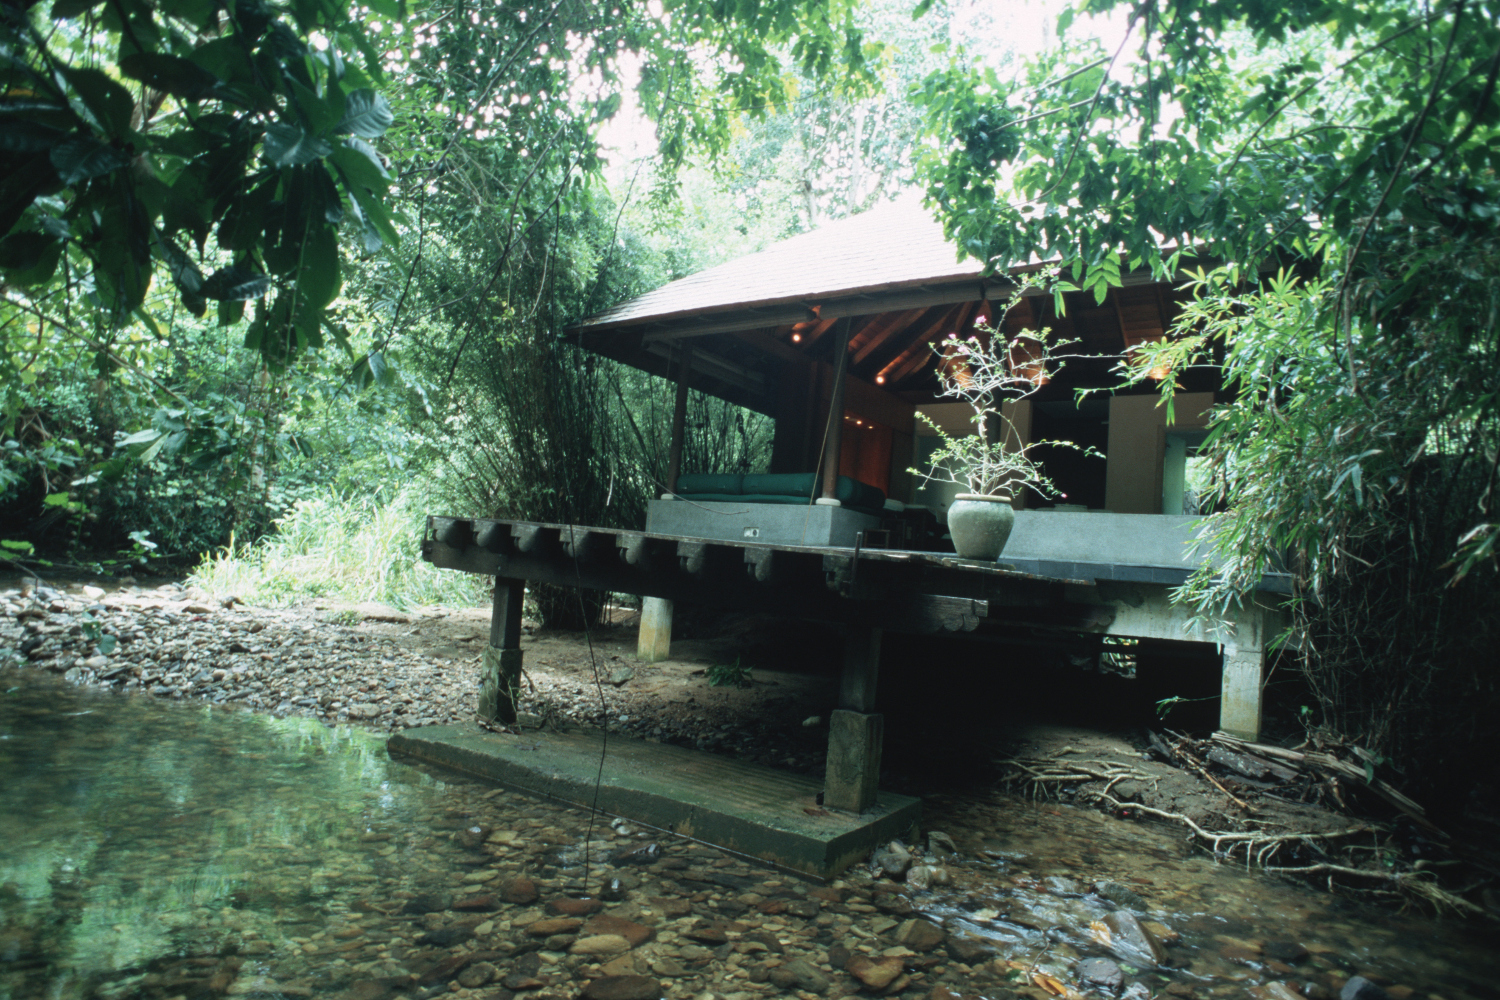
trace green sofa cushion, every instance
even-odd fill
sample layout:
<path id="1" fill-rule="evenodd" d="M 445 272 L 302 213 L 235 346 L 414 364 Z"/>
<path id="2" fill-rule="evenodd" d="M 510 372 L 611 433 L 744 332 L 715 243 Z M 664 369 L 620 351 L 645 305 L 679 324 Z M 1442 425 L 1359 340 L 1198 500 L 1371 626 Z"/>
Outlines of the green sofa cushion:
<path id="1" fill-rule="evenodd" d="M 814 493 L 818 479 L 817 475 L 813 473 L 801 474 L 751 474 L 745 476 L 743 490 L 745 494 L 792 496 L 800 498 L 805 504 Z"/>
<path id="2" fill-rule="evenodd" d="M 697 495 L 704 494 L 737 496 L 744 492 L 742 483 L 745 478 L 742 474 L 684 474 L 679 477 L 677 485 L 678 495 Z"/>
<path id="3" fill-rule="evenodd" d="M 706 500 L 728 497 L 740 498 L 750 502 L 777 503 L 793 502 L 808 503 L 818 495 L 818 476 L 814 473 L 797 474 L 688 474 L 679 476 L 677 495 L 691 499 Z M 883 506 L 886 496 L 882 490 L 845 476 L 839 476 L 834 497 L 844 505 L 862 510 L 879 511 Z"/>

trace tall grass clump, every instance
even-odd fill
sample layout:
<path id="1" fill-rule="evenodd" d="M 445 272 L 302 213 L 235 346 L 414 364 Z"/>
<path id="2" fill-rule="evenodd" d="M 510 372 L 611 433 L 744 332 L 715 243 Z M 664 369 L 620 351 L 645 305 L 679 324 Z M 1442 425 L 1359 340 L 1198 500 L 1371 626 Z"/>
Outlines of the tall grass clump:
<path id="1" fill-rule="evenodd" d="M 279 608 L 318 597 L 355 603 L 374 601 L 401 608 L 425 605 L 472 606 L 487 601 L 482 580 L 469 574 L 440 570 L 421 560 L 419 547 L 424 528 L 424 498 L 407 489 L 385 504 L 365 498 L 333 496 L 297 502 L 289 514 L 275 522 L 276 531 L 255 543 L 228 545 L 206 556 L 190 577 L 192 582 L 218 596 L 233 595 L 250 604 Z"/>

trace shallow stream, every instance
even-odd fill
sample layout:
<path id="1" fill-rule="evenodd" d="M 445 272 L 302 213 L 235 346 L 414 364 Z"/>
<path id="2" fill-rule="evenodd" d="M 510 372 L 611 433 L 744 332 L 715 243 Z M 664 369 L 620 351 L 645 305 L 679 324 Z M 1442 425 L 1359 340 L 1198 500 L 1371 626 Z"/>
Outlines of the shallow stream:
<path id="1" fill-rule="evenodd" d="M 545 902 L 581 889 L 585 813 L 392 762 L 378 738 L 312 721 L 88 691 L 27 670 L 0 672 L 0 999 L 211 1000 L 220 996 L 360 1000 L 408 997 L 571 997 L 598 975 L 632 974 L 668 997 L 822 995 L 853 992 L 860 984 L 842 970 L 844 951 L 902 960 L 902 973 L 886 988 L 912 1000 L 937 995 L 1109 996 L 1078 977 L 1082 960 L 1107 956 L 1121 968 L 1125 994 L 1324 1000 L 1356 973 L 1383 985 L 1391 996 L 1457 1000 L 1500 996 L 1500 953 L 1490 930 L 1364 907 L 1217 863 L 1166 830 L 1118 822 L 1090 812 L 1002 799 L 934 802 L 926 825 L 948 831 L 961 848 L 948 885 L 895 900 L 863 872 L 825 888 L 683 841 L 600 820 L 593 826 L 593 879 L 619 877 L 622 897 L 605 911 L 648 933 L 625 953 L 580 951 L 584 938 L 609 934 L 543 910 Z M 1126 907 L 1091 890 L 1110 882 L 1139 896 L 1138 916 L 1166 946 L 1168 962 L 1156 971 L 1111 931 L 1111 915 Z M 918 913 L 940 921 L 967 946 L 898 944 L 906 921 Z M 662 850 L 620 858 L 654 837 Z"/>

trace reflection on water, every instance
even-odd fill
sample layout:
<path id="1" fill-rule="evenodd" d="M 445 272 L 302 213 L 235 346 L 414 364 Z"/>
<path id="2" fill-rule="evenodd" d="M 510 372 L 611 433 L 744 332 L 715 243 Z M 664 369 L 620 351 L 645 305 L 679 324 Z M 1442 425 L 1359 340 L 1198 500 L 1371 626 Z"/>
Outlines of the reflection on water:
<path id="1" fill-rule="evenodd" d="M 444 786 L 418 771 L 391 763 L 379 738 L 297 717 L 279 719 L 208 707 L 190 708 L 108 696 L 37 682 L 34 675 L 0 673 L 0 788 L 5 789 L 0 833 L 0 999 L 36 996 L 40 985 L 53 997 L 84 995 L 98 982 L 169 956 L 267 953 L 289 927 L 343 893 L 382 879 L 407 885 L 398 851 L 385 842 L 363 840 L 374 829 L 399 829 L 433 806 Z"/>
<path id="2" fill-rule="evenodd" d="M 34 673 L 0 672 L 0 1000 L 209 1000 L 224 997 L 375 999 L 435 995 L 465 960 L 522 990 L 551 984 L 574 996 L 595 959 L 566 953 L 570 940 L 534 936 L 542 915 L 536 886 L 553 895 L 578 888 L 586 815 L 460 779 L 446 783 L 389 760 L 380 739 L 306 720 L 125 698 L 66 686 Z M 1217 864 L 1166 829 L 1110 821 L 1097 813 L 1001 798 L 928 803 L 929 826 L 945 828 L 965 851 L 948 884 L 894 905 L 853 872 L 835 895 L 672 839 L 646 859 L 615 865 L 631 896 L 615 913 L 651 924 L 657 939 L 636 951 L 670 996 L 779 994 L 773 969 L 802 963 L 846 993 L 855 987 L 835 955 L 847 945 L 886 956 L 903 953 L 911 985 L 894 987 L 910 1000 L 929 997 L 939 985 L 959 995 L 1077 997 L 1085 960 L 1108 956 L 1125 1000 L 1149 997 L 1331 1000 L 1352 974 L 1375 976 L 1396 1000 L 1471 1000 L 1499 995 L 1495 939 L 1489 930 L 1377 910 Z M 912 910 L 944 925 L 944 947 L 918 954 L 893 945 Z M 686 940 L 699 918 L 727 919 L 746 949 L 708 949 Z M 640 844 L 627 825 L 593 827 L 592 857 Z M 468 905 L 520 874 L 537 879 L 527 898 Z M 787 952 L 766 954 L 768 938 Z"/>

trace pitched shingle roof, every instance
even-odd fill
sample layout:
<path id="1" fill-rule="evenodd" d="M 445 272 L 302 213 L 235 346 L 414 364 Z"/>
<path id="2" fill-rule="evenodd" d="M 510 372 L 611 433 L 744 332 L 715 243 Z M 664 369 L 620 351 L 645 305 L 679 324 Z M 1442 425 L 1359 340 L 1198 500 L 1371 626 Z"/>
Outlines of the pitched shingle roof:
<path id="1" fill-rule="evenodd" d="M 768 248 L 678 280 L 600 313 L 580 325 L 589 331 L 697 316 L 736 309 L 803 304 L 812 305 L 822 300 L 980 278 L 983 266 L 973 259 L 958 261 L 956 245 L 945 240 L 941 227 L 920 204 L 910 201 L 882 206 L 777 243 Z"/>

